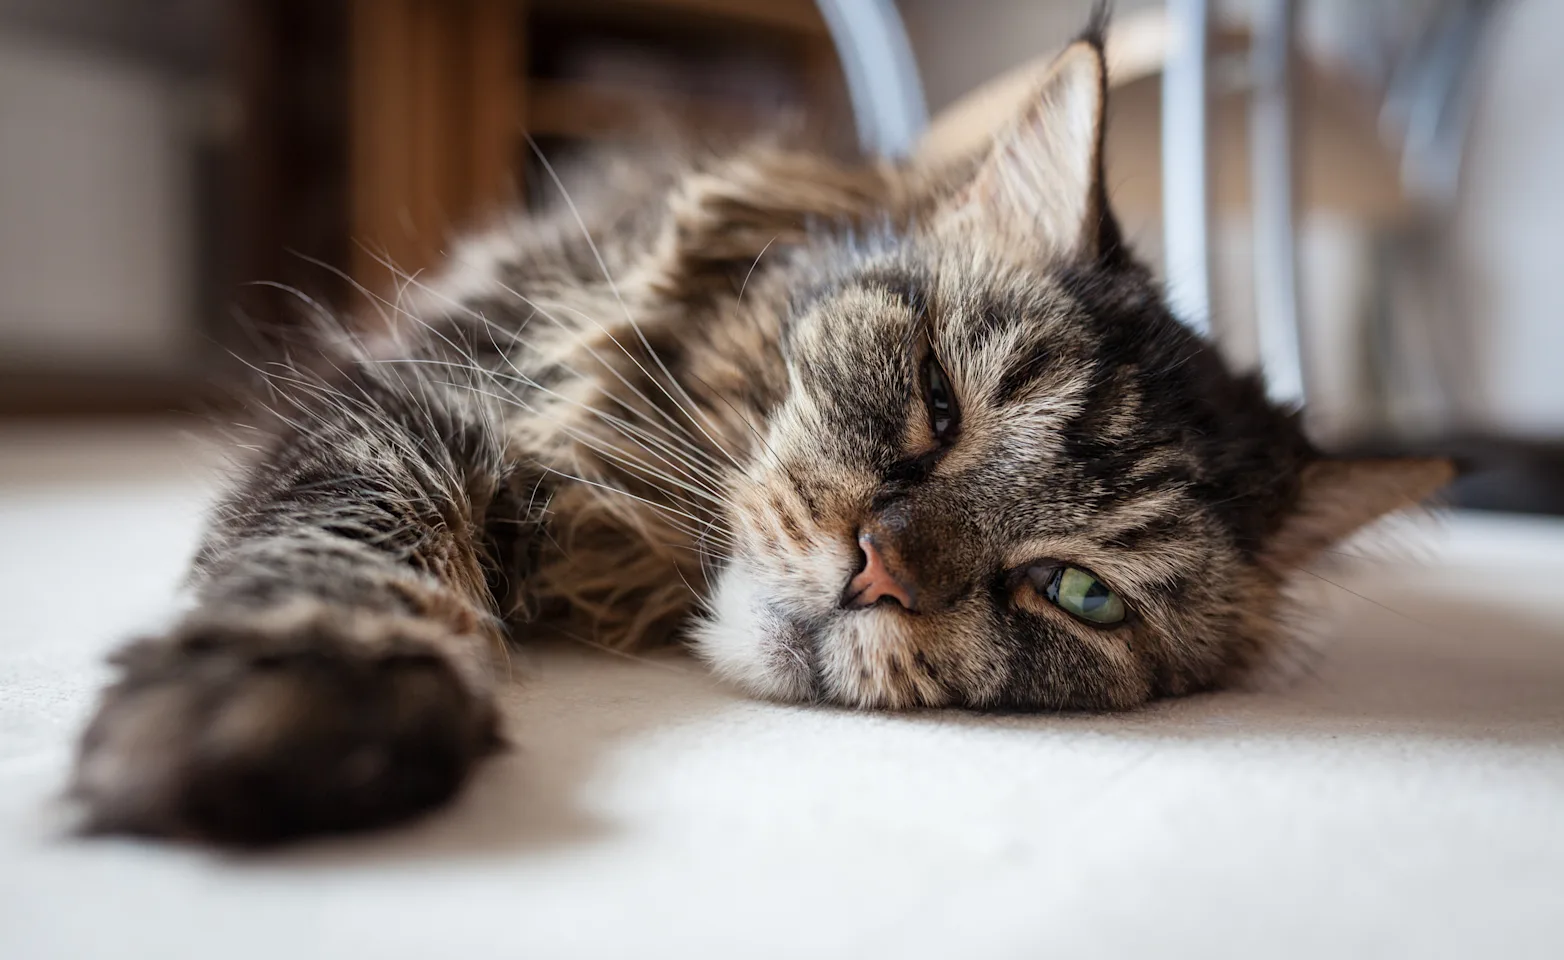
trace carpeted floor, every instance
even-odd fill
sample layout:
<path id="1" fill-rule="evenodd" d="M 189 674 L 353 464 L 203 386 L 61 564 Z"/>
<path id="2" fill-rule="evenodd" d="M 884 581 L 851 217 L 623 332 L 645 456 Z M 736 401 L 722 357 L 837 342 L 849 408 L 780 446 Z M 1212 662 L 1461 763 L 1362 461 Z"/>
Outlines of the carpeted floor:
<path id="1" fill-rule="evenodd" d="M 694 663 L 672 656 L 639 663 L 576 647 L 518 653 L 511 709 L 518 749 L 486 769 L 455 809 L 398 832 L 247 858 L 127 841 L 77 841 L 62 837 L 55 797 L 110 646 L 163 609 L 189 550 L 211 480 L 211 452 L 163 428 L 0 429 L 0 958 L 30 958 L 595 957 L 1082 957 L 1561 956 L 1564 936 L 1564 524 L 1465 514 L 1397 534 L 1376 562 L 1346 559 L 1316 586 L 1328 629 L 1291 681 L 1262 691 L 1201 697 L 1120 716 L 869 715 L 751 703 L 713 685 Z"/>

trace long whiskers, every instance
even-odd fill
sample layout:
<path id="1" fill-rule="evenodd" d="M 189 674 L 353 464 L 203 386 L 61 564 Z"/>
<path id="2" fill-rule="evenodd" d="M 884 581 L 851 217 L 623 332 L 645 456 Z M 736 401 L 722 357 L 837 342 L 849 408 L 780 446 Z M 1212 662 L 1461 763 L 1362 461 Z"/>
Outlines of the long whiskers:
<path id="1" fill-rule="evenodd" d="M 641 328 L 636 322 L 578 208 L 551 163 L 533 138 L 527 134 L 527 142 L 564 200 L 592 253 L 609 287 L 624 313 L 627 322 L 643 347 L 673 387 L 684 399 L 688 407 L 681 407 L 675 399 L 656 379 L 652 379 L 708 440 L 732 460 L 732 456 L 695 419 L 690 410 L 699 412 L 699 408 L 653 348 Z M 740 465 L 734 460 L 735 467 Z"/>
<path id="2" fill-rule="evenodd" d="M 540 391 L 598 416 L 632 442 L 681 475 L 677 477 L 670 475 L 621 447 L 612 446 L 584 433 L 515 395 L 492 393 L 469 384 L 446 382 L 446 386 L 471 391 L 505 404 L 511 405 L 552 422 L 569 436 L 591 449 L 649 476 L 665 480 L 702 497 L 719 507 L 729 506 L 731 502 L 721 495 L 720 488 L 706 476 L 684 469 L 621 428 L 629 426 L 587 405 L 582 404 L 535 384 L 525 378 L 516 378 L 531 385 Z M 385 364 L 424 364 L 467 370 L 467 365 L 440 360 L 417 358 L 399 358 L 376 361 Z"/>
<path id="3" fill-rule="evenodd" d="M 358 283 L 348 278 L 360 292 L 390 308 L 398 314 L 410 320 L 447 345 L 458 356 L 467 362 L 460 364 L 450 364 L 463 368 L 476 375 L 495 382 L 496 389 L 505 390 L 504 385 L 498 382 L 496 372 L 488 369 L 478 362 L 466 349 L 415 313 L 404 308 L 401 303 L 408 287 L 415 287 L 438 297 L 480 321 L 485 329 L 496 349 L 504 358 L 506 363 L 515 371 L 518 382 L 522 382 L 535 389 L 546 389 L 529 378 L 525 377 L 510 359 L 507 351 L 500 350 L 498 344 L 493 339 L 494 324 L 480 314 L 452 300 L 418 281 L 416 273 L 410 274 L 400 271 L 395 264 L 381 258 L 377 255 L 371 254 L 399 280 L 397 299 L 393 302 L 380 297 Z M 667 414 L 647 398 L 599 356 L 592 352 L 594 357 L 614 374 L 628 388 L 635 392 L 654 411 L 667 418 Z M 669 433 L 668 438 L 679 442 L 688 452 L 704 457 L 704 453 L 677 434 Z M 618 403 L 628 411 L 645 418 L 645 413 L 628 405 L 618 398 L 604 391 L 606 396 Z M 567 402 L 575 402 L 552 391 L 547 391 L 552 395 Z M 602 411 L 576 403 L 594 414 L 600 414 Z M 520 330 L 509 333 L 513 341 L 519 339 Z M 669 425 L 682 432 L 677 422 L 669 419 Z M 547 311 L 534 306 L 534 310 L 538 310 L 553 319 Z M 514 291 L 510 291 L 524 301 L 525 297 Z M 636 439 L 637 445 L 645 447 L 644 443 Z M 654 452 L 648 450 L 660 459 L 665 459 Z M 413 362 L 413 358 L 406 358 L 406 362 Z M 332 269 L 328 265 L 320 264 L 325 268 Z M 339 271 L 333 271 L 340 275 L 347 276 Z M 528 408 L 535 412 L 542 413 L 534 408 Z M 310 262 L 321 263 L 311 258 Z M 692 480 L 696 476 L 689 473 Z M 648 424 L 655 428 L 657 424 Z M 687 463 L 687 459 L 680 457 Z"/>
<path id="4" fill-rule="evenodd" d="M 687 436 L 685 429 L 650 398 L 588 344 L 581 342 L 577 344 L 649 408 L 669 423 L 674 429 Z M 667 391 L 655 377 L 615 338 L 599 323 L 581 311 L 563 304 L 556 304 L 593 324 L 630 359 L 643 374 L 667 396 Z M 543 306 L 510 287 L 500 283 L 501 288 L 528 305 L 562 330 L 569 332 L 575 331 Z M 737 460 L 713 437 L 701 430 L 703 436 L 736 467 L 740 466 Z M 669 400 L 677 406 L 677 402 L 669 395 Z"/>
<path id="5" fill-rule="evenodd" d="M 651 421 L 644 411 L 632 406 L 622 398 L 600 388 L 600 392 L 628 413 L 646 421 L 645 426 L 656 431 L 662 439 L 677 445 L 685 453 L 706 463 L 711 470 L 719 466 L 697 445 L 691 442 L 684 427 L 672 418 L 595 351 L 582 344 L 592 358 L 602 365 L 654 412 L 666 420 L 666 427 Z M 409 277 L 408 282 L 430 295 L 446 303 L 466 316 L 477 321 L 481 324 L 493 347 L 515 374 L 517 380 L 537 389 L 541 386 L 521 372 L 510 356 L 510 350 L 502 349 L 493 337 L 496 329 L 509 338 L 511 350 L 519 343 L 536 353 L 534 345 L 521 338 L 521 330 L 507 331 L 495 324 L 483 315 L 431 288 L 418 283 L 415 277 Z M 413 322 L 427 329 L 453 347 L 471 366 L 474 373 L 491 378 L 497 373 L 482 366 L 466 351 L 446 337 L 417 315 L 401 311 Z M 502 289 L 532 307 L 535 314 L 540 313 L 567 332 L 574 331 L 542 307 L 512 288 L 500 283 Z M 393 264 L 384 263 L 391 271 L 397 270 Z M 594 408 L 587 408 L 593 413 L 602 414 Z M 650 380 L 652 374 L 641 368 Z M 576 403 L 557 394 L 552 395 Z M 623 345 L 614 342 L 624 351 Z"/>
<path id="6" fill-rule="evenodd" d="M 671 483 L 720 507 L 729 505 L 730 501 L 714 493 L 708 488 L 683 481 L 657 469 L 622 449 L 610 446 L 559 421 L 552 421 L 569 436 L 600 455 L 637 472 L 650 479 Z M 514 398 L 488 393 L 470 385 L 450 383 L 452 387 L 473 390 L 500 402 L 513 404 L 540 416 L 546 415 L 525 402 Z M 663 492 L 672 494 L 667 489 L 659 488 Z"/>

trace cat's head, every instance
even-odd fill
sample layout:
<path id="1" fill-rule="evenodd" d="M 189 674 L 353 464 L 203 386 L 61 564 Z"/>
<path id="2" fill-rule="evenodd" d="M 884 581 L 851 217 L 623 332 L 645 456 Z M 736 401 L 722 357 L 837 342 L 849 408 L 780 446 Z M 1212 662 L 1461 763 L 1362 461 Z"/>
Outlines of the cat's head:
<path id="1" fill-rule="evenodd" d="M 1382 513 L 1418 501 L 1448 478 L 1441 462 L 1345 462 L 1322 459 L 1303 436 L 1296 416 L 1269 404 L 1257 379 L 1230 374 L 1215 350 L 1174 320 L 1149 274 L 1125 252 L 1102 183 L 1102 127 L 1107 86 L 1100 42 L 1085 39 L 1066 50 L 1024 109 L 978 158 L 933 177 L 911 227 L 883 237 L 839 242 L 809 254 L 819 281 L 793 304 L 782 338 L 789 387 L 731 492 L 734 551 L 715 578 L 709 612 L 696 629 L 697 647 L 719 672 L 761 696 L 873 706 L 1118 707 L 1227 682 L 1275 645 L 1281 587 L 1314 554 Z"/>

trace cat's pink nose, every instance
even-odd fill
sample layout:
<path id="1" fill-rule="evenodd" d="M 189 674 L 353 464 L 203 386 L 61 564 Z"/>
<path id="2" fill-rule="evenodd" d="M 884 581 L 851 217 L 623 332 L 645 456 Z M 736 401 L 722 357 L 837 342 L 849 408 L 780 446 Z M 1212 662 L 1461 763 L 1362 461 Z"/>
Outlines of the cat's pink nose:
<path id="1" fill-rule="evenodd" d="M 889 597 L 909 611 L 915 609 L 916 591 L 900 577 L 893 573 L 871 533 L 865 532 L 860 534 L 858 542 L 864 557 L 864 568 L 850 580 L 843 594 L 842 605 L 847 608 L 861 608 L 870 606 L 884 598 Z"/>

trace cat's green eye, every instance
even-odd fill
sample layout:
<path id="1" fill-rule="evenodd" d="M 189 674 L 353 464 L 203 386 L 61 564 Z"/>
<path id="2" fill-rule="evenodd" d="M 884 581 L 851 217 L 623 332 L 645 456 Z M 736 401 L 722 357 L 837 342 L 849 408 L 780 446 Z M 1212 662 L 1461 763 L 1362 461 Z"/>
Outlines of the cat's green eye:
<path id="1" fill-rule="evenodd" d="M 1122 622 L 1128 613 L 1122 599 L 1092 574 L 1074 566 L 1059 566 L 1052 571 L 1041 590 L 1046 599 L 1070 614 L 1094 624 L 1110 625 Z"/>

